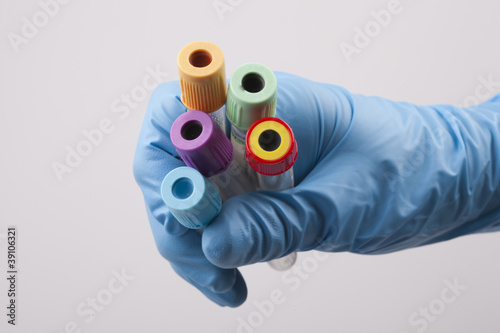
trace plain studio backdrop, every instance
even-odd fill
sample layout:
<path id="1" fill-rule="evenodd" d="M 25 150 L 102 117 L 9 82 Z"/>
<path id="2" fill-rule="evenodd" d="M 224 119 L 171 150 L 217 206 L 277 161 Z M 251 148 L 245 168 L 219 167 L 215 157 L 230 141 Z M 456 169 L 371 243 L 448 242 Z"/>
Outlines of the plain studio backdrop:
<path id="1" fill-rule="evenodd" d="M 0 111 L 1 182 L 0 219 L 0 276 L 7 275 L 7 226 L 18 227 L 17 326 L 7 324 L 7 279 L 0 279 L 0 332 L 408 332 L 500 332 L 500 267 L 498 263 L 500 233 L 467 236 L 443 243 L 381 256 L 366 256 L 341 253 L 318 256 L 311 252 L 298 254 L 302 274 L 277 272 L 262 263 L 242 268 L 249 290 L 248 301 L 237 309 L 219 308 L 175 274 L 168 263 L 157 252 L 148 223 L 142 195 L 132 176 L 132 163 L 136 142 L 152 88 L 162 82 L 177 80 L 176 55 L 185 44 L 203 39 L 219 45 L 225 54 L 227 77 L 243 62 L 261 62 L 276 71 L 290 72 L 318 81 L 341 85 L 353 92 L 422 104 L 446 103 L 475 104 L 500 91 L 499 3 L 494 1 L 419 0 L 379 1 L 250 1 L 235 0 L 171 1 L 132 1 L 32 0 L 24 1 L 2 1 L 0 5 Z M 89 146 L 85 134 L 97 128 L 106 132 Z M 68 153 L 79 149 L 85 156 L 66 162 Z M 62 175 L 53 169 L 58 163 L 67 167 Z M 127 105 L 124 94 L 134 96 Z"/>

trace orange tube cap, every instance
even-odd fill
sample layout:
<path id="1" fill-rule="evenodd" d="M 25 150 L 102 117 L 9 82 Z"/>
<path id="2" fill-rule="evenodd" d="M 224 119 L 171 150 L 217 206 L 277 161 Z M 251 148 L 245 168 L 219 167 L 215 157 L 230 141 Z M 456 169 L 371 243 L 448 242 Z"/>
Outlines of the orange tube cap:
<path id="1" fill-rule="evenodd" d="M 212 43 L 204 41 L 198 41 L 186 45 L 180 52 L 178 56 L 178 66 L 181 90 L 181 100 L 186 107 L 191 110 L 198 110 L 210 113 L 219 109 L 226 103 L 226 89 L 225 66 L 223 53 L 219 47 Z"/>

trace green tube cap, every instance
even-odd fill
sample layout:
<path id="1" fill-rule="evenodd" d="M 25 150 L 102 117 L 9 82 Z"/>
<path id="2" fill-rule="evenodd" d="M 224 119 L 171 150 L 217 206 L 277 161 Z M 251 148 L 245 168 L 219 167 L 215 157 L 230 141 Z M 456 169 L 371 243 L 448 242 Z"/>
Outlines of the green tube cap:
<path id="1" fill-rule="evenodd" d="M 234 72 L 232 76 L 229 84 L 226 105 L 226 114 L 229 121 L 238 128 L 244 130 L 248 130 L 253 123 L 258 120 L 265 117 L 274 117 L 276 113 L 277 91 L 277 79 L 273 72 L 267 67 L 258 63 L 248 63 L 238 67 Z"/>

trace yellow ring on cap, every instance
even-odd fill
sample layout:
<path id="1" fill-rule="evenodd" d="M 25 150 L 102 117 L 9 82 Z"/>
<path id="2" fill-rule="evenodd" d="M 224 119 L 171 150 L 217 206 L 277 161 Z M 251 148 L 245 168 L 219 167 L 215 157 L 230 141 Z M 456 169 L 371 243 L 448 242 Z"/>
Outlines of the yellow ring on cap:
<path id="1" fill-rule="evenodd" d="M 268 120 L 260 123 L 254 128 L 250 134 L 249 141 L 249 146 L 252 152 L 258 157 L 264 160 L 270 161 L 277 160 L 283 157 L 288 151 L 290 147 L 292 142 L 290 134 L 284 125 L 278 122 L 272 120 Z M 259 143 L 259 138 L 261 134 L 268 130 L 272 130 L 276 132 L 281 137 L 281 142 L 277 149 L 271 151 L 267 151 L 262 148 Z"/>

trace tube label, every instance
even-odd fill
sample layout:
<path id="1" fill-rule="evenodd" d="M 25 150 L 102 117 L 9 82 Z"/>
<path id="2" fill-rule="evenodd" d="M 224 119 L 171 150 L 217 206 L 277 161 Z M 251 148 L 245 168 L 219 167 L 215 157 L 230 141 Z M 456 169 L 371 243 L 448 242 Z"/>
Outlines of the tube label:
<path id="1" fill-rule="evenodd" d="M 245 139 L 247 131 L 239 129 L 234 126 L 232 126 L 231 131 L 231 135 L 234 140 L 239 144 L 245 146 Z"/>

